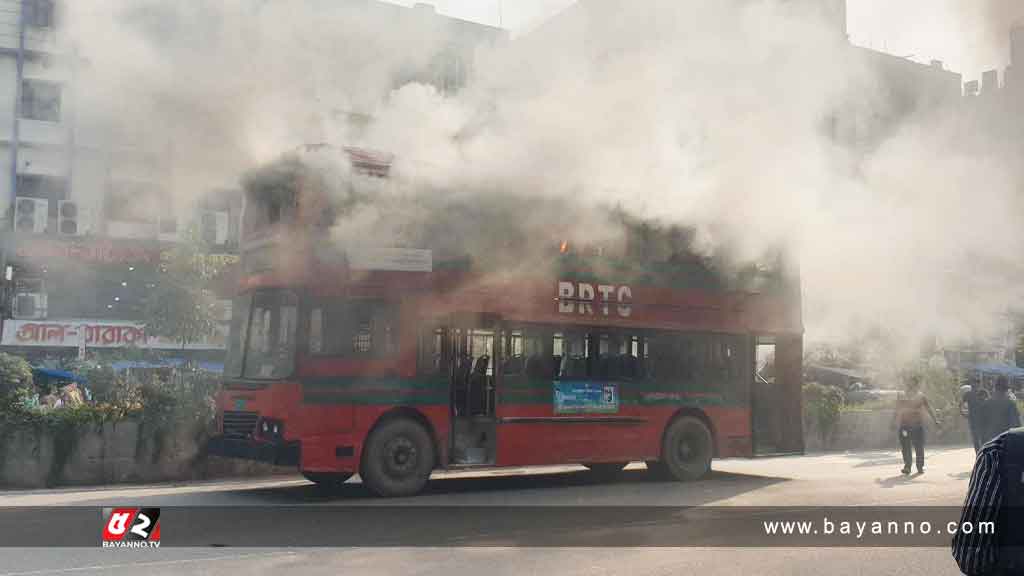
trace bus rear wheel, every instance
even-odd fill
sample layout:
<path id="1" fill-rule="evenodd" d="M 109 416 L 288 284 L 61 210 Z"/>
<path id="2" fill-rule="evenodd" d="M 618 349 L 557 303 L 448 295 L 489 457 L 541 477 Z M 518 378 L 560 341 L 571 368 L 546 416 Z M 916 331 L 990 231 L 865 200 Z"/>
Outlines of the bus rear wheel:
<path id="1" fill-rule="evenodd" d="M 702 478 L 710 472 L 713 453 L 713 439 L 711 431 L 702 420 L 691 416 L 683 416 L 674 420 L 665 431 L 662 449 L 662 456 L 657 468 L 663 468 L 670 478 L 680 481 L 690 481 Z"/>
<path id="2" fill-rule="evenodd" d="M 308 480 L 314 483 L 319 488 L 327 490 L 335 490 L 340 488 L 348 479 L 352 477 L 352 473 L 333 473 L 311 472 L 302 472 L 303 476 Z"/>
<path id="3" fill-rule="evenodd" d="M 378 495 L 386 497 L 410 496 L 420 492 L 428 480 L 434 466 L 435 458 L 433 443 L 429 434 L 419 422 L 406 418 L 400 418 L 385 422 L 377 427 L 370 435 L 365 446 L 361 469 L 361 477 L 369 489 Z"/>
<path id="4" fill-rule="evenodd" d="M 623 462 L 621 463 L 584 463 L 583 466 L 587 468 L 590 474 L 599 479 L 613 479 L 619 476 L 628 463 Z"/>

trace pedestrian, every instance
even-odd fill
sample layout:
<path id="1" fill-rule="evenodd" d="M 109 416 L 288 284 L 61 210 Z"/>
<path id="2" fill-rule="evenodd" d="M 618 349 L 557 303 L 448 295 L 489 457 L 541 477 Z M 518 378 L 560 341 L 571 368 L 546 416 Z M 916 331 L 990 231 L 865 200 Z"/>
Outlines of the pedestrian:
<path id="1" fill-rule="evenodd" d="M 959 528 L 952 541 L 952 553 L 961 571 L 969 576 L 1005 576 L 1024 573 L 1024 531 L 1019 528 L 1024 525 L 1024 428 L 1016 428 L 997 437 L 983 446 L 975 463 L 960 521 Z M 994 530 L 984 528 L 994 526 Z"/>
<path id="2" fill-rule="evenodd" d="M 985 434 L 983 444 L 1012 428 L 1021 427 L 1021 421 L 1019 412 L 1015 399 L 1010 396 L 1008 379 L 1004 376 L 1000 376 L 996 381 L 992 397 L 985 403 L 984 412 Z"/>
<path id="3" fill-rule="evenodd" d="M 905 395 L 898 400 L 893 424 L 897 427 L 904 464 L 902 471 L 904 475 L 910 474 L 912 462 L 912 449 L 916 456 L 916 464 L 919 475 L 924 473 L 924 425 L 922 412 L 926 411 L 938 426 L 939 422 L 927 399 L 920 390 L 920 383 L 918 375 L 912 375 L 907 379 Z"/>
<path id="4" fill-rule="evenodd" d="M 984 427 L 986 420 L 984 413 L 988 398 L 987 393 L 976 376 L 972 376 L 970 384 L 961 387 L 961 414 L 967 418 L 971 439 L 976 454 L 980 451 L 981 447 L 987 439 Z"/>

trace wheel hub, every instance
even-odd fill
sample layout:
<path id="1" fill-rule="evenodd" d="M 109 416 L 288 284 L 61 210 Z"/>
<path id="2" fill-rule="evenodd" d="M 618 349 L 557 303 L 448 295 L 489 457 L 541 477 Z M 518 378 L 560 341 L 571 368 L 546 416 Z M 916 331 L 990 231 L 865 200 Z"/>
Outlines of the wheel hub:
<path id="1" fill-rule="evenodd" d="M 690 442 L 685 440 L 679 444 L 678 454 L 683 461 L 689 461 L 693 457 L 694 451 L 692 446 Z"/>
<path id="2" fill-rule="evenodd" d="M 405 438 L 395 438 L 387 444 L 386 449 L 387 460 L 386 462 L 389 469 L 393 472 L 400 474 L 405 474 L 415 470 L 417 466 L 418 454 L 415 446 L 412 442 Z"/>

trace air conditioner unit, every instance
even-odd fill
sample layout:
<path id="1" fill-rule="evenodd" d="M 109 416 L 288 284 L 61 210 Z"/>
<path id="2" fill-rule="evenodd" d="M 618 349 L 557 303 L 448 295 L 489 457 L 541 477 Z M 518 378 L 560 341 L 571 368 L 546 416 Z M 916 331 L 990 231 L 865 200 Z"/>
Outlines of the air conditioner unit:
<path id="1" fill-rule="evenodd" d="M 63 236 L 79 236 L 87 234 L 91 232 L 91 215 L 87 207 L 73 201 L 61 200 L 58 205 L 58 233 Z"/>
<path id="2" fill-rule="evenodd" d="M 12 316 L 16 319 L 45 319 L 47 315 L 47 295 L 43 279 L 20 279 L 15 282 L 15 286 L 12 303 Z"/>
<path id="3" fill-rule="evenodd" d="M 201 221 L 201 230 L 202 240 L 209 245 L 220 246 L 226 244 L 228 239 L 229 225 L 229 216 L 228 212 L 220 211 L 207 211 L 202 214 Z"/>
<path id="4" fill-rule="evenodd" d="M 19 232 L 41 234 L 46 232 L 48 219 L 49 201 L 45 199 L 21 197 L 16 197 L 15 222 L 15 229 Z"/>

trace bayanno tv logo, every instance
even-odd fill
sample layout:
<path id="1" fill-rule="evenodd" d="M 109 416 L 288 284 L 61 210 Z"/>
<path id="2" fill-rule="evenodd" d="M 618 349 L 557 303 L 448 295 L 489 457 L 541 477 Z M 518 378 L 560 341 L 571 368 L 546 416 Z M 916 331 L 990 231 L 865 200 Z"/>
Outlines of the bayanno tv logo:
<path id="1" fill-rule="evenodd" d="M 102 543 L 102 548 L 158 548 L 160 544 L 160 508 L 104 508 L 103 513 L 104 525 Z"/>

